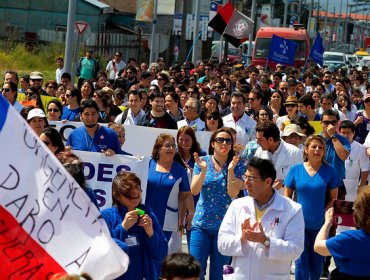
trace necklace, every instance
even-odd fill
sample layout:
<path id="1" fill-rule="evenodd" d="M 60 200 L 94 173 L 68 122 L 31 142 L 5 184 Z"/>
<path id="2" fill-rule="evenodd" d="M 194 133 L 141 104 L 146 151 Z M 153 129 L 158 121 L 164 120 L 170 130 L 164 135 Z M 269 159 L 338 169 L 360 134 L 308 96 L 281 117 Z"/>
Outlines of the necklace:
<path id="1" fill-rule="evenodd" d="M 97 130 L 98 132 L 99 126 L 99 124 L 94 132 L 93 136 L 90 142 L 89 140 L 87 139 L 91 137 L 89 136 L 88 138 L 88 134 L 85 130 L 85 139 L 88 150 L 89 151 L 91 151 L 92 147 L 96 134 Z"/>

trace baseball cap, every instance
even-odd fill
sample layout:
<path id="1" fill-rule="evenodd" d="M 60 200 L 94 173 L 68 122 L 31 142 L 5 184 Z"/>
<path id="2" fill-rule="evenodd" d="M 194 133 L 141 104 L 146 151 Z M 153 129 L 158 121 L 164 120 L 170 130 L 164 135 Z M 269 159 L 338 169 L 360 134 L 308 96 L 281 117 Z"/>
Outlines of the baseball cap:
<path id="1" fill-rule="evenodd" d="M 35 108 L 31 110 L 30 110 L 27 116 L 27 120 L 31 120 L 32 118 L 37 117 L 46 118 L 46 116 L 44 112 L 40 109 L 39 108 Z"/>
<path id="2" fill-rule="evenodd" d="M 41 72 L 35 71 L 37 72 L 32 72 L 30 73 L 30 77 L 31 81 L 33 79 L 43 79 L 44 76 L 43 75 Z"/>
<path id="3" fill-rule="evenodd" d="M 363 99 L 365 102 L 366 99 L 370 98 L 370 94 L 366 94 L 367 95 L 364 95 Z"/>

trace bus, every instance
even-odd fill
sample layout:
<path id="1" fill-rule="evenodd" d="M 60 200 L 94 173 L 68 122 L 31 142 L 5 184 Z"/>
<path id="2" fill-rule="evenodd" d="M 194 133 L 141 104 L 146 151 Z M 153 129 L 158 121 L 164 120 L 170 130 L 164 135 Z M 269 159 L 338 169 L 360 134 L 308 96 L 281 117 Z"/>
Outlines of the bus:
<path id="1" fill-rule="evenodd" d="M 308 35 L 306 30 L 298 27 L 294 25 L 294 28 L 274 27 L 261 27 L 256 34 L 255 45 L 253 52 L 252 59 L 252 66 L 261 65 L 265 66 L 269 52 L 273 34 L 293 41 L 297 43 L 297 47 L 295 55 L 295 62 L 294 66 L 299 67 L 304 66 L 306 58 L 309 56 L 310 48 L 310 44 Z M 272 61 L 268 61 L 268 67 L 276 67 L 276 62 Z"/>

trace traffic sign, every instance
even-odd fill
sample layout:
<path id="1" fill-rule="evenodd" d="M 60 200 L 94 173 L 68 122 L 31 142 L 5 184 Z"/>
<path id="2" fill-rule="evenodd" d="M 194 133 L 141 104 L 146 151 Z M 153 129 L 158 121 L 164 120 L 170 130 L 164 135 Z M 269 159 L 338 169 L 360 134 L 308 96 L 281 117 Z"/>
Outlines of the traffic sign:
<path id="1" fill-rule="evenodd" d="M 86 29 L 88 25 L 87 23 L 83 22 L 76 22 L 75 24 L 80 35 L 81 34 L 86 30 Z"/>

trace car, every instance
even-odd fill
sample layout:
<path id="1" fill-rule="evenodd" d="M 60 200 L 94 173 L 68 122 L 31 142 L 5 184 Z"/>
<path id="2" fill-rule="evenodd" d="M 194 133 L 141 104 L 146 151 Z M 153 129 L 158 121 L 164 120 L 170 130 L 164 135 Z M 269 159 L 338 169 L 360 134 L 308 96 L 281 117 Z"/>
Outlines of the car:
<path id="1" fill-rule="evenodd" d="M 347 73 L 348 69 L 348 65 L 344 62 L 338 61 L 324 61 L 324 67 L 325 67 L 332 72 L 333 72 L 339 69 L 344 69 Z"/>
<path id="2" fill-rule="evenodd" d="M 364 66 L 368 66 L 366 67 L 370 68 L 370 56 L 367 56 L 363 57 L 361 61 L 360 61 L 358 66 L 357 69 L 361 71 L 362 71 L 362 67 Z"/>
<path id="3" fill-rule="evenodd" d="M 335 62 L 342 63 L 346 64 L 346 55 L 344 53 L 340 52 L 335 52 L 325 51 L 323 55 L 324 64 L 325 66 L 326 62 Z"/>
<path id="4" fill-rule="evenodd" d="M 358 57 L 352 54 L 353 55 L 349 54 L 346 54 L 346 58 L 347 64 L 351 67 L 357 67 L 359 62 Z"/>
<path id="5" fill-rule="evenodd" d="M 364 57 L 369 56 L 369 54 L 366 50 L 365 52 L 365 49 L 360 49 L 353 54 L 356 55 L 359 59 L 360 60 Z"/>

